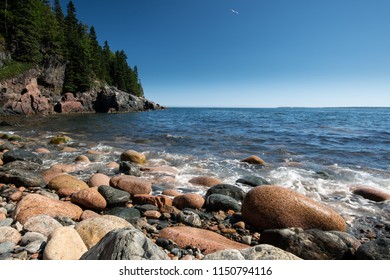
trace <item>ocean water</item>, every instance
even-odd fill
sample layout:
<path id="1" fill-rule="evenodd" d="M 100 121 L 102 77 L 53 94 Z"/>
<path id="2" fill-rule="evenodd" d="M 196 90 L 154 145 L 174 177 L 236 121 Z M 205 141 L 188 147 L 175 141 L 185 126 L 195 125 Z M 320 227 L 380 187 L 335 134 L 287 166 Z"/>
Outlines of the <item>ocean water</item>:
<path id="1" fill-rule="evenodd" d="M 385 222 L 390 222 L 389 204 L 377 203 L 352 194 L 350 188 L 355 185 L 364 185 L 390 191 L 390 109 L 384 108 L 284 108 L 262 109 L 198 108 L 171 108 L 164 111 L 157 111 L 123 114 L 99 114 L 29 117 L 10 120 L 18 125 L 11 128 L 14 132 L 33 137 L 49 137 L 61 132 L 69 134 L 79 147 L 112 150 L 114 157 L 106 160 L 117 160 L 121 151 L 131 149 L 146 153 L 152 165 L 170 165 L 178 168 L 177 187 L 183 191 L 205 192 L 203 188 L 196 189 L 187 182 L 193 177 L 200 175 L 214 176 L 226 183 L 234 184 L 238 178 L 248 175 L 260 176 L 272 183 L 293 189 L 314 199 L 329 204 L 339 212 L 351 223 L 358 217 L 377 217 Z M 254 166 L 239 162 L 249 155 L 258 155 L 269 164 L 265 167 Z M 58 154 L 59 161 L 66 159 L 67 154 Z"/>

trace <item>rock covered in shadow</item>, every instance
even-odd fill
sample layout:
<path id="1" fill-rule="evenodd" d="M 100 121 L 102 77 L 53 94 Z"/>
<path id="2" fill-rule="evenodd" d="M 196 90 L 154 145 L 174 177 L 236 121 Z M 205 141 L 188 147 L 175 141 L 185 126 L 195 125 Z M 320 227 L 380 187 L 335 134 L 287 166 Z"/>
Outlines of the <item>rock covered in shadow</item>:
<path id="1" fill-rule="evenodd" d="M 113 206 L 117 206 L 124 205 L 128 202 L 130 198 L 130 194 L 128 192 L 113 188 L 114 187 L 107 186 L 101 185 L 103 186 L 99 186 L 98 190 L 101 195 L 106 199 L 107 203 L 107 205 L 111 207 Z"/>
<path id="2" fill-rule="evenodd" d="M 336 260 L 353 259 L 356 251 L 361 244 L 357 239 L 348 233 L 335 231 L 324 231 L 315 229 L 307 230 L 306 231 L 300 228 L 290 228 L 288 229 L 280 229 L 266 230 L 261 233 L 260 243 L 273 245 L 298 256 L 303 259 L 310 260 Z"/>
<path id="3" fill-rule="evenodd" d="M 136 223 L 137 221 L 141 216 L 141 215 L 140 211 L 134 208 L 122 207 L 116 207 L 107 211 L 106 214 L 109 215 L 115 216 L 123 219 L 129 222 L 130 223 Z"/>
<path id="4" fill-rule="evenodd" d="M 129 175 L 137 177 L 139 177 L 141 176 L 141 172 L 139 167 L 132 163 L 127 161 L 121 161 L 119 165 L 119 172 L 125 174 L 125 175 Z"/>
<path id="5" fill-rule="evenodd" d="M 12 150 L 5 153 L 4 152 L 3 158 L 3 162 L 6 163 L 17 161 L 22 161 L 31 162 L 35 163 L 42 164 L 43 162 L 38 155 L 35 154 L 26 150 L 16 149 L 18 150 Z"/>
<path id="6" fill-rule="evenodd" d="M 219 194 L 228 196 L 240 202 L 244 199 L 246 193 L 240 188 L 236 186 L 227 184 L 220 184 L 215 186 L 214 186 L 209 189 L 206 194 L 206 198 L 211 195 L 214 194 Z"/>
<path id="7" fill-rule="evenodd" d="M 232 210 L 236 212 L 240 212 L 241 206 L 238 202 L 237 200 L 226 195 L 218 194 L 212 194 L 207 197 L 204 205 L 207 211 L 211 212 L 212 211 L 217 211 L 221 210 L 225 211 Z"/>
<path id="8" fill-rule="evenodd" d="M 249 175 L 250 176 L 246 176 L 242 177 L 236 181 L 237 184 L 241 184 L 253 187 L 264 185 L 270 185 L 270 183 L 265 179 L 261 177 L 257 176 L 253 176 Z"/>
<path id="9" fill-rule="evenodd" d="M 359 260 L 390 260 L 390 239 L 386 238 L 379 238 L 381 239 L 376 239 L 368 242 L 359 247 L 356 253 L 355 258 Z"/>
<path id="10" fill-rule="evenodd" d="M 166 253 L 145 236 L 142 232 L 134 228 L 123 228 L 114 230 L 108 233 L 97 245 L 92 248 L 81 257 L 81 260 L 170 260 Z"/>

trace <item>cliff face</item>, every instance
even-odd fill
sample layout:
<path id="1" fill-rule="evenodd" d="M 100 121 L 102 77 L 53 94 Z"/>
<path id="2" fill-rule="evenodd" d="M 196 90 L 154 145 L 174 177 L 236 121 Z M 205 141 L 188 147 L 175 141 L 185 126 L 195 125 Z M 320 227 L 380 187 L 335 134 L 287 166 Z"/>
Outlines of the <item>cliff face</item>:
<path id="1" fill-rule="evenodd" d="M 125 92 L 121 91 L 114 87 L 105 86 L 101 87 L 96 86 L 92 90 L 82 93 L 68 93 L 61 95 L 65 72 L 65 65 L 51 59 L 42 69 L 32 69 L 13 78 L 5 80 L 0 82 L 0 114 L 4 115 L 17 114 L 24 115 L 66 113 L 119 112 L 128 112 L 163 109 L 161 106 L 144 98 L 137 97 Z"/>

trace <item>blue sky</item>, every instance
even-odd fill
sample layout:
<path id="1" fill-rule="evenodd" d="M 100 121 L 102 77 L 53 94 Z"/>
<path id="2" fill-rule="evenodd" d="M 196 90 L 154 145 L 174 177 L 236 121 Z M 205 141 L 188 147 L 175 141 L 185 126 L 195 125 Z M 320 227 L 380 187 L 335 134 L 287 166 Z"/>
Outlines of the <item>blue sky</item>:
<path id="1" fill-rule="evenodd" d="M 74 0 L 78 17 L 83 23 L 94 26 L 101 44 L 107 39 L 113 50 L 123 49 L 128 55 L 129 64 L 138 66 L 146 97 L 165 106 L 250 107 L 303 106 L 308 107 L 339 106 L 390 106 L 390 1 L 385 0 L 186 0 Z M 66 0 L 62 0 L 65 12 Z"/>

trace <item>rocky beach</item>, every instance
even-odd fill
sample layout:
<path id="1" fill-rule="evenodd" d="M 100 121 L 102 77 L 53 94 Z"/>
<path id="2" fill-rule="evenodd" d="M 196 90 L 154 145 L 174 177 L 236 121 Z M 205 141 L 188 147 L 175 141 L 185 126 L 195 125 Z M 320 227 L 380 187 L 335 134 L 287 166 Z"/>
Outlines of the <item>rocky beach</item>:
<path id="1" fill-rule="evenodd" d="M 178 179 L 183 172 L 181 167 L 153 156 L 150 151 L 134 151 L 130 145 L 129 150 L 93 144 L 85 145 L 71 135 L 64 134 L 52 136 L 38 135 L 33 137 L 4 132 L 0 136 L 0 260 L 125 260 L 129 259 L 168 260 L 300 260 L 365 260 L 390 259 L 390 223 L 370 217 L 363 217 L 351 223 L 348 218 L 325 200 L 318 201 L 287 187 L 272 184 L 260 176 L 240 176 L 233 185 L 215 176 L 185 176 L 187 182 Z M 379 204 L 389 211 L 390 193 L 367 186 L 356 186 L 350 189 L 350 195 Z M 272 168 L 257 155 L 235 160 L 236 165 L 252 166 L 257 169 Z"/>

